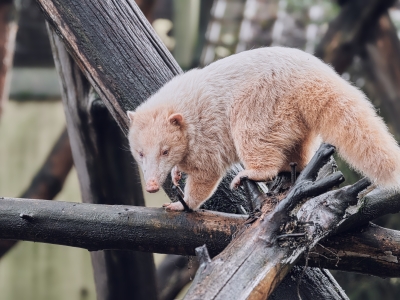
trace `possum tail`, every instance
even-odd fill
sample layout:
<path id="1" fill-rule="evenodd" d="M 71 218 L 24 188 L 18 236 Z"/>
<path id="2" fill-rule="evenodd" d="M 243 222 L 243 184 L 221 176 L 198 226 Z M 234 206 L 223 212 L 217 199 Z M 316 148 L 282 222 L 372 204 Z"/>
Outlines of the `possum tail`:
<path id="1" fill-rule="evenodd" d="M 320 110 L 319 116 L 314 118 L 314 128 L 316 128 L 323 140 L 336 146 L 340 156 L 350 164 L 352 168 L 358 171 L 368 178 L 377 185 L 387 189 L 400 191 L 400 149 L 395 139 L 389 132 L 384 122 L 376 113 L 375 109 L 362 92 L 352 86 L 349 85 L 345 87 L 345 93 L 336 94 L 337 97 L 332 97 L 325 103 L 324 108 Z"/>

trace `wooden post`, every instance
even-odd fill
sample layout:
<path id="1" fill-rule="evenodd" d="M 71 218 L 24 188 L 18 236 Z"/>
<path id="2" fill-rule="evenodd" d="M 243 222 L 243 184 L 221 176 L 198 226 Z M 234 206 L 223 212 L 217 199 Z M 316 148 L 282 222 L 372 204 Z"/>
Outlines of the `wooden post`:
<path id="1" fill-rule="evenodd" d="M 54 33 L 49 30 L 55 63 L 61 79 L 64 105 L 74 161 L 79 178 L 83 202 L 101 204 L 126 204 L 144 206 L 144 201 L 137 167 L 128 151 L 122 148 L 127 146 L 125 137 L 109 114 L 103 103 L 94 92 L 90 92 L 90 85 L 65 49 L 62 42 Z M 155 269 L 152 254 L 137 252 L 111 251 L 93 251 L 91 254 L 98 300 L 151 299 L 157 299 L 157 292 L 155 278 Z"/>

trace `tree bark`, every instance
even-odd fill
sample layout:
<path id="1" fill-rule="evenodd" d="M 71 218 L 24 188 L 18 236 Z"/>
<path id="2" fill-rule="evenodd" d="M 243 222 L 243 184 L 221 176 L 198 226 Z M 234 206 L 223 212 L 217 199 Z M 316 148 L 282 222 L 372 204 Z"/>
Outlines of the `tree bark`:
<path id="1" fill-rule="evenodd" d="M 206 243 L 212 256 L 216 255 L 222 251 L 231 240 L 232 235 L 245 220 L 245 216 L 209 211 L 200 211 L 192 213 L 172 212 L 167 212 L 162 208 L 149 208 L 136 206 L 108 205 L 39 200 L 8 198 L 3 198 L 0 202 L 1 211 L 0 218 L 0 238 L 26 240 L 71 246 L 83 248 L 93 251 L 108 249 L 134 250 L 161 253 L 187 255 L 195 255 L 194 249 Z"/>
<path id="2" fill-rule="evenodd" d="M 303 171 L 285 198 L 277 204 L 273 211 L 269 212 L 271 200 L 273 203 L 275 198 L 265 199 L 266 205 L 261 209 L 262 215 L 253 224 L 238 234 L 225 250 L 210 262 L 201 263 L 195 279 L 185 298 L 190 299 L 267 299 L 274 291 L 307 248 L 312 248 L 321 239 L 336 228 L 336 224 L 341 218 L 348 205 L 353 201 L 357 194 L 342 192 L 340 201 L 338 194 L 331 194 L 332 198 L 330 205 L 334 207 L 335 211 L 328 210 L 319 204 L 321 197 L 326 200 L 326 194 L 309 200 L 305 205 L 314 205 L 313 209 L 300 210 L 297 214 L 298 224 L 290 225 L 293 221 L 289 216 L 292 210 L 299 204 L 302 199 L 322 194 L 343 180 L 342 174 L 337 172 L 314 182 L 321 167 L 327 163 L 334 151 L 334 146 L 324 144 Z M 286 232 L 282 228 L 295 228 L 299 225 L 302 229 L 304 241 L 295 243 L 291 240 L 287 243 L 280 241 L 280 236 L 287 236 Z M 300 224 L 308 224 L 310 217 L 315 223 L 309 227 Z M 365 183 L 356 187 L 364 189 Z"/>
<path id="3" fill-rule="evenodd" d="M 111 114 L 126 135 L 129 123 L 126 112 L 135 108 L 174 76 L 182 72 L 172 56 L 162 43 L 135 3 L 131 1 L 103 1 L 89 0 L 84 2 L 73 0 L 59 1 L 37 0 L 50 24 L 63 39 L 65 45 L 86 77 L 104 102 Z"/>
<path id="4" fill-rule="evenodd" d="M 80 183 L 82 198 L 84 203 L 145 205 L 137 168 L 129 152 L 120 147 L 127 147 L 126 140 L 116 124 L 112 119 L 101 101 L 94 93 L 89 93 L 90 85 L 66 51 L 61 41 L 55 34 L 50 32 L 50 38 L 56 67 L 60 75 L 63 92 L 63 102 L 66 115 L 68 132 L 70 136 L 72 152 Z M 117 251 L 97 251 L 91 253 L 93 267 L 96 286 L 97 299 L 157 299 L 157 294 L 153 256 L 148 253 Z"/>
<path id="5" fill-rule="evenodd" d="M 92 251 L 107 249 L 134 250 L 191 256 L 195 254 L 194 248 L 206 244 L 212 258 L 217 255 L 231 242 L 235 235 L 242 230 L 247 216 L 208 211 L 198 211 L 194 213 L 167 213 L 161 208 L 150 208 L 114 205 L 112 206 L 56 201 L 5 198 L 0 200 L 0 237 L 6 243 L 13 239 L 64 245 L 83 248 Z M 332 236 L 309 251 L 309 265 L 386 277 L 400 277 L 400 232 L 368 224 L 359 228 Z M 369 213 L 386 202 L 384 192 L 376 196 L 383 200 L 377 202 L 374 196 L 367 196 L 359 203 L 370 220 L 377 216 Z M 400 211 L 400 200 L 398 195 L 390 200 L 394 205 L 390 208 L 393 213 Z M 159 282 L 161 291 L 169 289 L 164 282 L 169 279 L 164 272 L 159 275 L 164 280 Z M 313 285 L 306 280 L 304 284 Z M 380 214 L 386 214 L 381 209 Z M 305 264 L 304 259 L 299 264 Z M 175 257 L 172 261 L 180 260 Z M 360 210 L 354 210 L 361 214 Z"/>
<path id="6" fill-rule="evenodd" d="M 308 265 L 321 268 L 344 270 L 351 266 L 352 272 L 360 273 L 383 277 L 400 277 L 400 232 L 393 230 L 384 228 L 371 224 L 365 227 L 359 228 L 352 231 L 328 238 L 309 252 L 308 261 Z M 305 263 L 304 258 L 301 263 Z"/>

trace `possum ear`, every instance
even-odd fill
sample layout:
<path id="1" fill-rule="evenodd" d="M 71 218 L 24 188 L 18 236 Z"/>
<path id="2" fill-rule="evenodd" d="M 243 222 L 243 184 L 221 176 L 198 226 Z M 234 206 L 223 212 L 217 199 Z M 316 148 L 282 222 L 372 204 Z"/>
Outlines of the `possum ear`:
<path id="1" fill-rule="evenodd" d="M 178 113 L 173 113 L 175 114 L 171 114 L 168 119 L 171 124 L 173 125 L 182 126 L 183 124 L 183 117 L 182 115 Z"/>
<path id="2" fill-rule="evenodd" d="M 131 111 L 127 111 L 127 115 L 129 119 L 131 124 L 132 124 L 134 117 L 135 113 Z"/>

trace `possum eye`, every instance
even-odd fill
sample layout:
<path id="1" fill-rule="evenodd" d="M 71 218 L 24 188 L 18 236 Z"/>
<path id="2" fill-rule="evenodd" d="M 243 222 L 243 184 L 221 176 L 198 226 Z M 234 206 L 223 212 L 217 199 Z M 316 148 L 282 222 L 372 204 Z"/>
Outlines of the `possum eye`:
<path id="1" fill-rule="evenodd" d="M 163 150 L 162 153 L 163 156 L 167 156 L 169 154 L 169 150 L 165 149 L 167 150 Z"/>
<path id="2" fill-rule="evenodd" d="M 144 155 L 142 151 L 139 151 L 139 154 L 140 158 L 143 158 Z"/>

